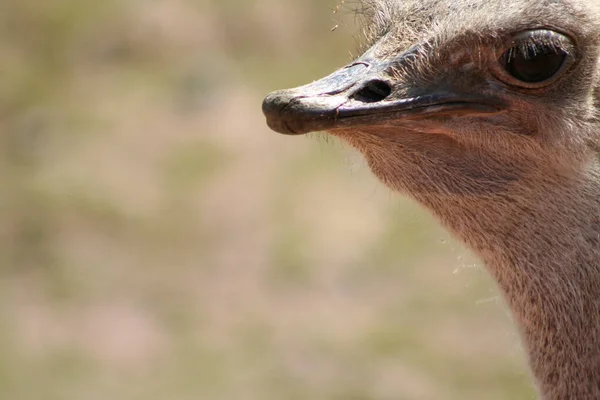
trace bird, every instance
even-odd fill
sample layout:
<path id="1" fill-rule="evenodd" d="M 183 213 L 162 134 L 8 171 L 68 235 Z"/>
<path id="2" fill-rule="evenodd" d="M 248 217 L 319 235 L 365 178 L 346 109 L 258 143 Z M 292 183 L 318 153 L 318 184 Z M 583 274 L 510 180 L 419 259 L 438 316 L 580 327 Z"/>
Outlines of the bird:
<path id="1" fill-rule="evenodd" d="M 480 257 L 497 284 L 518 328 L 540 400 L 576 399 L 600 399 L 600 3 L 596 0 L 358 0 L 357 11 L 365 36 L 358 57 L 329 76 L 300 87 L 272 92 L 263 100 L 262 109 L 270 129 L 291 136 L 322 130 L 357 148 L 376 177 L 386 186 L 422 204 L 438 221 Z"/>

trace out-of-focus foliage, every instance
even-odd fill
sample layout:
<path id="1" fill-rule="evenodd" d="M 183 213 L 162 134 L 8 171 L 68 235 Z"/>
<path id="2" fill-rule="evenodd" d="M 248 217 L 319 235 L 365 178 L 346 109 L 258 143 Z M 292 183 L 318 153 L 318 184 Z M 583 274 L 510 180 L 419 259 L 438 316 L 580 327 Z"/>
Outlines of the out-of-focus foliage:
<path id="1" fill-rule="evenodd" d="M 345 399 L 488 399 L 527 398 L 532 392 L 516 334 L 495 289 L 482 267 L 417 207 L 376 183 L 355 153 L 331 139 L 280 137 L 267 129 L 259 109 L 263 95 L 270 90 L 311 81 L 347 61 L 354 46 L 353 17 L 345 5 L 334 15 L 335 2 L 264 0 L 3 0 L 0 4 L 0 294 L 0 398 L 21 400 L 118 399 Z"/>

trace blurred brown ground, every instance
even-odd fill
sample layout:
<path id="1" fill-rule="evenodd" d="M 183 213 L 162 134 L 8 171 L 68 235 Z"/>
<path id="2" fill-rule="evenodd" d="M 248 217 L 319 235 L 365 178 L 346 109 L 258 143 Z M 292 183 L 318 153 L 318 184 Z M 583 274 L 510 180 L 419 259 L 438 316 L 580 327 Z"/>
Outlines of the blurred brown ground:
<path id="1" fill-rule="evenodd" d="M 278 0 L 3 0 L 0 4 L 0 262 L 0 398 L 17 400 L 172 399 L 242 400 L 297 399 L 383 400 L 390 399 L 513 399 L 534 397 L 517 336 L 501 299 L 481 265 L 415 205 L 394 194 L 373 179 L 358 155 L 338 142 L 319 136 L 292 138 L 269 132 L 259 109 L 263 97 L 270 90 L 306 83 L 347 62 L 355 48 L 353 18 L 346 5 L 334 14 L 335 0 L 286 1 Z"/>

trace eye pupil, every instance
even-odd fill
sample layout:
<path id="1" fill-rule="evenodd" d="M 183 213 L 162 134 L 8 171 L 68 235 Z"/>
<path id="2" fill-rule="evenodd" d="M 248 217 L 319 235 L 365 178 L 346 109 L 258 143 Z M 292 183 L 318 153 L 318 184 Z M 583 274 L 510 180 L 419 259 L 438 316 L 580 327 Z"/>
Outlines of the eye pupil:
<path id="1" fill-rule="evenodd" d="M 543 82 L 553 77 L 562 67 L 567 57 L 567 53 L 558 48 L 552 48 L 548 46 L 527 46 L 524 50 L 517 47 L 511 49 L 503 55 L 502 60 L 505 70 L 513 77 L 523 82 L 530 83 L 538 83 Z"/>

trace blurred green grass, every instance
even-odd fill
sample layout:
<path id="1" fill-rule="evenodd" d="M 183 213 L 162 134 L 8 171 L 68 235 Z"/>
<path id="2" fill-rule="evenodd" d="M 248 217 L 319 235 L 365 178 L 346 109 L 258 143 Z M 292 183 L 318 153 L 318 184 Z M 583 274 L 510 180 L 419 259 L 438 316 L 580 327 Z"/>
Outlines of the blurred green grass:
<path id="1" fill-rule="evenodd" d="M 0 149 L 0 218 L 0 397 L 8 399 L 307 399 L 484 399 L 531 398 L 533 394 L 515 331 L 493 285 L 479 263 L 417 206 L 385 189 L 373 179 L 356 154 L 332 139 L 281 137 L 267 130 L 260 112 L 260 102 L 267 91 L 308 82 L 345 63 L 355 46 L 351 12 L 332 13 L 336 2 L 224 1 L 190 0 L 159 1 L 5 0 L 0 6 Z"/>

